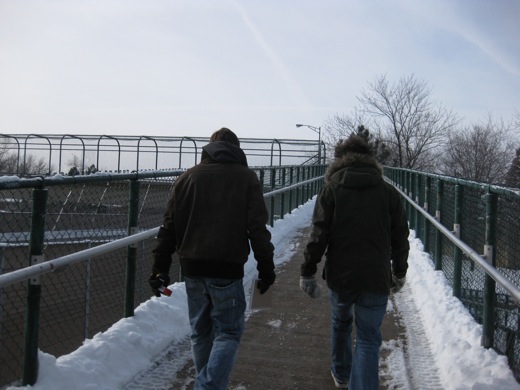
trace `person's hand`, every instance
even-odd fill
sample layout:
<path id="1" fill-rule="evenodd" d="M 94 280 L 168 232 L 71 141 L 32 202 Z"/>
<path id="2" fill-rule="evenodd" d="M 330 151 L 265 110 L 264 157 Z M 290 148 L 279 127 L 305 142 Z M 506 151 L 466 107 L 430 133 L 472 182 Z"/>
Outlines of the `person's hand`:
<path id="1" fill-rule="evenodd" d="M 160 274 L 151 274 L 149 279 L 148 281 L 151 287 L 153 292 L 156 297 L 160 297 L 161 296 L 161 292 L 159 289 L 162 287 L 167 287 L 170 283 L 170 278 L 168 274 L 158 273 Z"/>
<path id="2" fill-rule="evenodd" d="M 260 290 L 260 294 L 264 294 L 274 282 L 276 278 L 274 271 L 270 272 L 272 273 L 267 274 L 263 274 L 259 275 L 259 279 L 256 287 Z"/>
<path id="3" fill-rule="evenodd" d="M 300 288 L 308 295 L 312 298 L 316 298 L 320 296 L 321 294 L 321 290 L 319 286 L 317 284 L 314 276 L 308 277 L 301 276 L 300 279 Z"/>
<path id="4" fill-rule="evenodd" d="M 404 285 L 406 280 L 406 277 L 398 278 L 393 275 L 392 276 L 392 280 L 391 293 L 394 294 L 400 291 Z"/>

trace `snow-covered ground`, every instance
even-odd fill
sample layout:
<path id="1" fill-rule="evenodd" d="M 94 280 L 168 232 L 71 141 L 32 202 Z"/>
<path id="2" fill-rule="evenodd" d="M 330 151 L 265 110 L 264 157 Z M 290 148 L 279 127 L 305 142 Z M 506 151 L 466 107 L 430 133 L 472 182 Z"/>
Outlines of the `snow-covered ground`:
<path id="1" fill-rule="evenodd" d="M 410 266 L 405 287 L 395 296 L 388 310 L 396 311 L 406 329 L 407 344 L 405 349 L 401 341 L 387 342 L 382 347 L 390 352 L 384 364 L 390 387 L 402 390 L 421 388 L 460 389 L 486 389 L 503 390 L 520 389 L 513 376 L 505 357 L 480 346 L 481 326 L 476 323 L 458 300 L 452 297 L 451 289 L 440 271 L 434 271 L 431 260 L 423 251 L 422 243 L 412 233 L 410 238 L 411 248 L 409 262 Z M 38 382 L 30 388 L 40 390 L 71 389 L 80 390 L 84 389 L 111 390 L 124 387 L 137 374 L 149 368 L 166 347 L 175 348 L 185 344 L 189 334 L 186 297 L 184 284 L 178 283 L 171 286 L 173 293 L 171 297 L 153 298 L 137 307 L 134 317 L 120 320 L 105 332 L 97 334 L 74 352 L 58 358 L 39 351 L 40 366 Z M 282 264 L 291 258 L 293 248 L 290 244 L 298 230 L 310 223 L 314 201 L 310 201 L 282 220 L 276 221 L 271 231 L 276 249 L 276 264 Z M 245 268 L 244 286 L 249 286 L 252 278 L 256 276 L 255 261 L 251 256 Z M 186 361 L 180 361 L 168 369 L 181 369 Z M 187 358 L 190 350 L 183 350 L 181 355 Z M 26 387 L 9 387 L 8 390 L 21 389 Z"/>

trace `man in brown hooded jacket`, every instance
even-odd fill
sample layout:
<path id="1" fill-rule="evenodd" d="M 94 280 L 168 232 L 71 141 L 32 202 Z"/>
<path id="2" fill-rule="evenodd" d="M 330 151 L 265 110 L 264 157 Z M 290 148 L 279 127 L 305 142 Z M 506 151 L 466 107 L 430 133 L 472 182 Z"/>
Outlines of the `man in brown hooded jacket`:
<path id="1" fill-rule="evenodd" d="M 163 222 L 157 237 L 158 243 L 153 252 L 154 262 L 149 282 L 155 295 L 160 296 L 160 288 L 169 284 L 170 280 L 168 274 L 174 252 L 178 252 L 187 292 L 193 357 L 196 369 L 195 390 L 216 390 L 227 389 L 229 376 L 234 363 L 241 336 L 244 330 L 244 314 L 246 306 L 243 283 L 244 269 L 251 247 L 255 257 L 259 274 L 258 287 L 263 294 L 275 280 L 273 256 L 274 248 L 271 242 L 271 236 L 266 226 L 268 217 L 261 185 L 254 171 L 248 168 L 246 157 L 235 134 L 227 128 L 223 128 L 211 135 L 209 144 L 203 147 L 201 162 L 184 173 L 176 180 Z"/>

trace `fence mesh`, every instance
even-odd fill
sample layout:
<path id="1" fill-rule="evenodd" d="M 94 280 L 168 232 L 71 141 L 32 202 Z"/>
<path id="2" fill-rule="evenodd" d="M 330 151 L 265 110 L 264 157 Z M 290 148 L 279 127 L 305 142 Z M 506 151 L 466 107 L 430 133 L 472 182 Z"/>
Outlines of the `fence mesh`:
<path id="1" fill-rule="evenodd" d="M 520 198 L 508 196 L 499 198 L 497 214 L 497 255 L 496 264 L 497 268 L 504 276 L 518 287 L 520 286 Z M 497 299 L 496 308 L 497 326 L 494 343 L 496 349 L 507 356 L 510 364 L 518 379 L 520 376 L 520 309 L 517 303 L 499 286 L 496 287 Z"/>
<path id="2" fill-rule="evenodd" d="M 69 265 L 44 276 L 42 284 L 39 337 L 40 349 L 56 356 L 61 356 L 77 348 L 84 340 L 104 330 L 123 317 L 123 304 L 125 297 L 125 280 L 127 249 L 120 249 L 83 262 Z M 128 235 L 128 212 L 129 186 L 127 181 L 118 181 L 47 187 L 48 196 L 45 220 L 45 241 L 44 250 L 46 259 L 57 258 L 124 237 Z M 1 191 L 1 208 L 4 221 L 0 234 L 2 244 L 1 257 L 2 272 L 6 273 L 29 265 L 28 247 L 32 208 L 31 188 Z M 0 366 L 2 385 L 19 377 L 23 358 L 26 285 L 18 283 L 0 290 L 1 334 L 0 332 L 2 362 Z M 164 210 L 175 178 L 142 181 L 139 200 L 139 224 L 142 229 L 151 228 L 161 224 Z M 139 245 L 137 257 L 136 291 L 134 306 L 149 298 L 148 273 L 151 268 L 151 251 L 155 240 L 146 240 Z M 179 277 L 178 266 L 172 268 L 172 281 Z"/>
<path id="3" fill-rule="evenodd" d="M 128 249 L 124 248 L 62 267 L 42 276 L 38 349 L 58 357 L 77 349 L 85 340 L 107 329 L 125 315 L 125 278 L 127 267 Z M 50 260 L 128 236 L 130 188 L 131 180 L 117 180 L 118 174 L 108 179 L 45 187 L 47 194 L 44 240 L 45 259 Z M 3 222 L 0 227 L 0 274 L 30 266 L 29 247 L 32 215 L 33 211 L 32 188 L 11 188 L 6 184 L 0 191 L 0 211 Z M 24 330 L 27 289 L 27 283 L 16 283 L 0 289 L 0 388 L 21 379 L 24 354 Z M 161 226 L 166 205 L 177 176 L 139 179 L 138 226 L 141 231 Z M 289 166 L 272 168 L 252 168 L 261 180 L 265 193 L 323 174 L 324 166 Z M 151 297 L 148 281 L 155 239 L 146 239 L 137 245 L 134 299 L 134 308 Z M 264 199 L 273 219 L 278 219 L 317 193 L 319 186 L 318 182 Z M 172 280 L 180 280 L 180 266 L 174 254 L 170 275 Z"/>
<path id="4" fill-rule="evenodd" d="M 385 173 L 401 190 L 422 207 L 425 198 L 428 198 L 428 212 L 434 217 L 436 210 L 441 210 L 441 224 L 451 231 L 454 229 L 456 204 L 456 185 L 461 187 L 460 239 L 478 253 L 483 253 L 486 242 L 486 234 L 497 237 L 494 249 L 496 270 L 516 286 L 520 286 L 520 195 L 505 188 L 406 170 L 387 168 Z M 436 266 L 441 268 L 451 286 L 460 285 L 460 299 L 478 324 L 484 324 L 485 288 L 491 279 L 482 268 L 468 256 L 462 253 L 460 267 L 462 271 L 459 281 L 455 271 L 455 245 L 438 233 L 432 223 L 426 228 L 416 222 L 416 209 L 407 203 L 411 226 L 425 245 L 425 251 L 431 253 Z M 496 351 L 506 356 L 516 378 L 520 381 L 520 332 L 519 303 L 503 288 L 496 284 L 495 289 L 493 315 L 494 316 L 492 346 Z M 491 193 L 498 197 L 495 231 L 486 230 L 486 220 L 489 216 L 486 204 Z"/>

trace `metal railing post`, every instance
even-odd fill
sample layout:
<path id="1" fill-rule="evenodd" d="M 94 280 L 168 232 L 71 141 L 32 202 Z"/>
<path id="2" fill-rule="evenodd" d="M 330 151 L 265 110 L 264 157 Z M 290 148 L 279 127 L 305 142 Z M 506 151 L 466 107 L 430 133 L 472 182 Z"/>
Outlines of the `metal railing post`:
<path id="1" fill-rule="evenodd" d="M 309 200 L 311 191 L 311 183 L 307 183 L 307 184 L 305 187 L 305 196 L 302 200 L 302 204 L 303 204 Z M 304 169 L 305 173 L 304 180 L 309 180 L 311 177 L 311 168 L 312 167 L 308 166 Z"/>
<path id="2" fill-rule="evenodd" d="M 300 189 L 298 186 L 295 190 L 295 208 L 299 206 L 300 198 L 299 199 L 300 193 L 300 191 L 303 191 L 303 189 Z M 296 183 L 299 183 L 300 181 L 300 166 L 296 167 Z"/>
<path id="3" fill-rule="evenodd" d="M 280 206 L 280 218 L 282 219 L 284 218 L 285 210 L 285 193 L 284 191 L 281 195 Z M 284 166 L 281 171 L 281 184 L 282 188 L 285 187 L 286 179 L 286 169 Z"/>
<path id="4" fill-rule="evenodd" d="M 309 196 L 309 185 L 308 183 L 303 186 L 303 189 L 301 203 L 299 204 L 304 204 L 308 198 Z M 306 166 L 304 166 L 303 169 L 303 174 L 302 178 L 304 181 L 308 179 L 309 177 L 309 168 Z"/>
<path id="5" fill-rule="evenodd" d="M 493 347 L 494 337 L 495 308 L 496 294 L 495 290 L 496 284 L 495 280 L 486 273 L 485 277 L 484 292 L 483 323 L 483 328 L 481 341 L 481 345 L 486 348 Z M 485 236 L 484 257 L 490 265 L 495 266 L 496 252 L 497 210 L 498 196 L 488 192 L 485 197 L 486 205 L 486 227 Z"/>
<path id="6" fill-rule="evenodd" d="M 126 286 L 125 284 L 125 306 L 124 313 L 125 317 L 130 317 L 134 315 L 135 282 L 136 272 L 136 262 L 138 243 L 127 246 Z M 132 235 L 138 232 L 139 195 L 140 183 L 138 180 L 129 180 L 129 196 L 128 219 L 128 235 Z"/>
<path id="7" fill-rule="evenodd" d="M 87 339 L 89 335 L 90 310 L 91 300 L 91 260 L 90 258 L 86 260 L 85 269 L 85 304 L 84 313 L 85 317 L 84 324 L 84 338 Z M 88 248 L 92 248 L 92 240 L 88 240 Z"/>
<path id="8" fill-rule="evenodd" d="M 423 241 L 425 250 L 428 251 L 429 249 L 429 245 L 430 239 L 429 234 L 430 228 L 429 230 L 430 225 L 428 220 L 425 217 L 423 220 L 423 234 L 424 236 Z M 429 193 L 431 185 L 431 178 L 426 176 L 425 180 L 424 201 L 424 209 L 428 214 L 429 212 Z"/>
<path id="9" fill-rule="evenodd" d="M 438 230 L 436 230 L 435 245 L 434 259 L 435 263 L 435 270 L 442 270 L 442 242 L 443 234 Z M 444 184 L 442 180 L 437 180 L 437 204 L 435 217 L 439 223 L 441 223 L 442 209 L 443 198 L 444 188 Z"/>
<path id="10" fill-rule="evenodd" d="M 289 195 L 288 204 L 289 212 L 290 214 L 293 208 L 293 190 L 291 190 L 289 191 Z M 294 168 L 291 166 L 289 169 L 289 185 L 291 185 L 293 184 L 294 176 Z"/>
<path id="11" fill-rule="evenodd" d="M 3 289 L 0 288 L 0 340 L 2 340 L 2 336 L 3 318 L 3 301 L 2 297 L 3 293 Z M 0 275 L 4 274 L 3 273 L 3 265 L 4 247 L 0 245 Z"/>
<path id="12" fill-rule="evenodd" d="M 417 173 L 414 173 L 415 195 L 415 200 L 417 204 L 420 204 L 420 181 L 421 177 L 419 173 L 415 172 Z M 420 220 L 421 218 L 421 214 L 419 211 L 415 210 L 415 225 L 417 236 L 418 237 L 422 239 L 423 239 L 422 234 L 423 233 L 421 224 Z"/>
<path id="13" fill-rule="evenodd" d="M 454 245 L 453 254 L 454 260 L 453 283 L 453 295 L 460 299 L 462 286 L 461 287 L 462 279 L 462 252 L 460 248 L 456 245 Z M 457 184 L 455 187 L 454 232 L 454 233 L 457 238 L 461 239 L 462 214 L 463 196 L 463 186 Z"/>
<path id="14" fill-rule="evenodd" d="M 406 174 L 405 185 L 405 193 L 411 198 L 413 198 L 412 192 L 412 188 L 411 184 L 412 180 L 412 173 L 408 171 L 406 171 L 405 176 Z M 413 222 L 413 215 L 414 209 L 407 201 L 407 214 L 409 217 L 410 228 L 414 229 Z"/>
<path id="15" fill-rule="evenodd" d="M 274 222 L 275 202 L 275 196 L 271 196 L 270 199 L 270 208 L 269 223 L 271 227 L 274 226 Z M 271 191 L 274 191 L 276 186 L 276 171 L 275 167 L 270 169 L 271 173 L 270 178 L 271 184 L 270 182 L 271 187 Z"/>
<path id="16" fill-rule="evenodd" d="M 310 198 L 312 198 L 315 193 L 316 195 L 317 184 L 318 186 L 317 182 L 313 182 L 311 185 L 311 193 Z M 317 166 L 312 166 L 311 169 L 311 178 L 315 178 L 317 175 Z"/>
<path id="17" fill-rule="evenodd" d="M 301 197 L 299 202 L 298 205 L 301 205 L 305 203 L 306 196 L 307 192 L 307 184 L 304 184 L 301 189 Z M 306 168 L 304 167 L 300 167 L 301 172 L 300 179 L 303 182 L 305 182 L 306 178 Z"/>
<path id="18" fill-rule="evenodd" d="M 41 280 L 41 276 L 35 276 L 28 279 L 25 330 L 24 363 L 22 385 L 34 385 L 38 376 L 38 340 L 40 320 Z M 48 189 L 34 189 L 32 196 L 33 203 L 29 249 L 30 261 L 30 266 L 43 262 L 44 241 L 45 233 L 45 219 L 48 193 Z"/>

